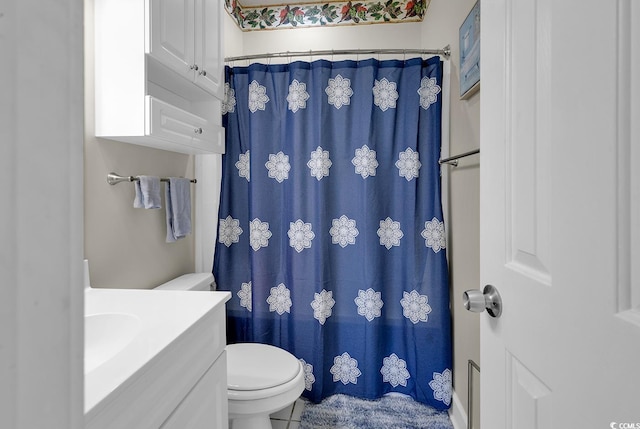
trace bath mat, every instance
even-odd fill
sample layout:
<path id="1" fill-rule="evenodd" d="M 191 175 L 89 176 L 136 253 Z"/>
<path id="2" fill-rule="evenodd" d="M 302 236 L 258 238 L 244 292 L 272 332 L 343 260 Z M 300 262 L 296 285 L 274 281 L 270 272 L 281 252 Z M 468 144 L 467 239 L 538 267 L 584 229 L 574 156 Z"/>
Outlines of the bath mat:
<path id="1" fill-rule="evenodd" d="M 340 394 L 327 397 L 320 404 L 307 403 L 301 418 L 300 429 L 454 429 L 446 411 L 438 411 L 433 408 L 415 401 L 410 397 L 395 395 L 389 395 L 377 400 L 365 400 Z"/>

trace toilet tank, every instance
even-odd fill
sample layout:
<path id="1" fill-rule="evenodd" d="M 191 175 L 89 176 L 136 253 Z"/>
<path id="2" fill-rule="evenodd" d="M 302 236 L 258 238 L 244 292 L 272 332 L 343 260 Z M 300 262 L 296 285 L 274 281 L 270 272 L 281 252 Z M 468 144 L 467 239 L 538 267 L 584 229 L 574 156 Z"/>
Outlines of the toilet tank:
<path id="1" fill-rule="evenodd" d="M 153 289 L 164 290 L 183 290 L 206 291 L 212 290 L 212 285 L 214 282 L 213 274 L 209 273 L 189 273 L 191 274 L 186 274 L 158 286 Z"/>

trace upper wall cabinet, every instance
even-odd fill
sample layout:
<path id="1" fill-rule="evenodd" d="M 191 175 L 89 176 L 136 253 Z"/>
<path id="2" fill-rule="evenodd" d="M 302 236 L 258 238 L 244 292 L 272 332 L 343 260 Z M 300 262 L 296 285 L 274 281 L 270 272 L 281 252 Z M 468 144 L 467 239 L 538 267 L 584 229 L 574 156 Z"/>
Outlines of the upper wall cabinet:
<path id="1" fill-rule="evenodd" d="M 224 153 L 224 131 L 221 125 L 221 99 L 223 95 L 223 60 L 221 36 L 221 5 L 219 0 L 95 0 L 95 136 L 189 154 Z"/>
<path id="2" fill-rule="evenodd" d="M 221 39 L 218 31 L 221 25 L 220 16 L 222 9 L 217 0 L 151 0 L 152 18 L 150 55 L 163 64 L 194 82 L 203 89 L 222 99 L 223 82 L 222 77 L 223 61 Z"/>

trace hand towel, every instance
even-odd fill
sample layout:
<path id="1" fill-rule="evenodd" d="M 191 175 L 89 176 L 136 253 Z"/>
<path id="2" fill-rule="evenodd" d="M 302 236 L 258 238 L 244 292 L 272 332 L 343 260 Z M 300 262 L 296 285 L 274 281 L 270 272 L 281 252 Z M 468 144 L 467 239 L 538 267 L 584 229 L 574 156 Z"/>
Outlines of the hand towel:
<path id="1" fill-rule="evenodd" d="M 134 182 L 135 190 L 134 208 L 157 209 L 161 207 L 160 178 L 155 176 L 139 176 L 138 180 Z"/>
<path id="2" fill-rule="evenodd" d="M 190 194 L 191 190 L 190 184 L 190 180 L 185 178 L 175 178 L 171 177 L 166 183 L 165 190 L 166 217 L 167 229 L 166 242 L 174 242 L 179 239 L 183 238 L 191 233 L 191 198 Z"/>

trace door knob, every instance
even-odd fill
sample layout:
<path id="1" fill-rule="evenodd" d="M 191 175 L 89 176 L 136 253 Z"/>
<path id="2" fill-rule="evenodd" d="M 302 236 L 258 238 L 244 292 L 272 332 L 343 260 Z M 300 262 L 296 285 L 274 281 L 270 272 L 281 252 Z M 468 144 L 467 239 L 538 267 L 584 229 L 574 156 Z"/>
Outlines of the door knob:
<path id="1" fill-rule="evenodd" d="M 480 313 L 486 309 L 490 316 L 497 318 L 502 314 L 502 302 L 501 297 L 497 289 L 491 285 L 486 285 L 483 291 L 475 290 L 468 290 L 463 293 L 463 300 L 465 308 L 470 311 Z"/>

